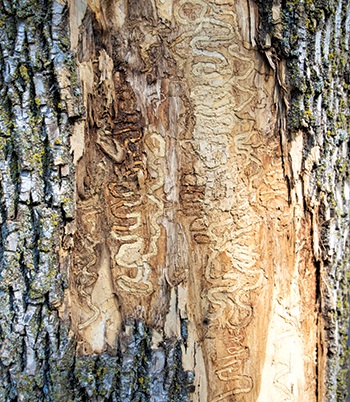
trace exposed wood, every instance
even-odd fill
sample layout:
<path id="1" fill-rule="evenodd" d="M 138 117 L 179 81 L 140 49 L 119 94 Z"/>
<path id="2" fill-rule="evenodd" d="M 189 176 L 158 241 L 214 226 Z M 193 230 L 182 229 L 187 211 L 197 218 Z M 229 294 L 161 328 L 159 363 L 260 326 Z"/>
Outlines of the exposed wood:
<path id="1" fill-rule="evenodd" d="M 1 61 L 1 224 L 0 399 L 6 401 L 232 401 L 333 401 L 346 399 L 349 357 L 347 342 L 349 282 L 349 109 L 348 105 L 350 2 L 283 2 L 207 0 L 71 0 L 54 2 L 0 2 L 2 30 Z"/>

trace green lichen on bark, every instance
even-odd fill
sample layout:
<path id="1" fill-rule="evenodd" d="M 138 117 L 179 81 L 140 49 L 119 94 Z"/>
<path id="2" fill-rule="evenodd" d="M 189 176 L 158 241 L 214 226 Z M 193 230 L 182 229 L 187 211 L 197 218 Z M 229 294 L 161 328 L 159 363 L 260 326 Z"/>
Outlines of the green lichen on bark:
<path id="1" fill-rule="evenodd" d="M 153 401 L 166 402 L 170 401 L 183 402 L 188 401 L 189 386 L 191 378 L 191 373 L 185 372 L 182 368 L 181 346 L 179 341 L 167 339 L 160 345 L 152 345 L 152 331 L 142 320 L 127 320 L 120 335 L 117 351 L 110 354 L 105 353 L 100 355 L 80 357 L 75 360 L 72 386 L 74 390 L 72 401 L 100 400 L 122 402 L 140 402 Z"/>
<path id="2" fill-rule="evenodd" d="M 347 380 L 349 376 L 349 347 L 347 343 L 349 312 L 349 240 L 348 229 L 350 221 L 349 195 L 349 185 L 350 167 L 348 162 L 350 133 L 349 120 L 350 113 L 349 108 L 349 5 L 349 1 L 289 0 L 281 4 L 281 34 L 277 34 L 272 19 L 272 6 L 259 1 L 259 7 L 262 25 L 260 43 L 264 45 L 264 37 L 269 33 L 273 51 L 280 60 L 285 60 L 287 67 L 287 94 L 289 102 L 288 121 L 288 137 L 291 142 L 296 134 L 302 132 L 304 140 L 304 163 L 314 147 L 320 147 L 320 160 L 312 166 L 310 191 L 304 197 L 310 211 L 317 214 L 321 237 L 319 246 L 320 256 L 315 256 L 320 266 L 319 278 L 320 306 L 320 314 L 323 318 L 327 335 L 326 344 L 327 349 L 326 400 L 345 400 L 347 393 Z M 261 45 L 263 52 L 267 48 Z"/>
<path id="3" fill-rule="evenodd" d="M 68 108 L 59 108 L 57 103 L 65 101 L 57 73 L 65 67 L 65 61 L 59 52 L 58 32 L 66 32 L 67 10 L 60 3 L 28 1 L 1 1 L 0 6 L 1 41 L 0 50 L 0 95 L 0 171 L 1 245 L 0 290 L 1 299 L 0 310 L 0 399 L 4 401 L 21 400 L 53 400 L 55 384 L 62 384 L 66 376 L 66 359 L 74 363 L 74 341 L 68 337 L 68 331 L 60 321 L 55 307 L 62 303 L 64 284 L 64 272 L 60 272 L 58 261 L 58 251 L 60 239 L 60 230 L 66 219 L 66 204 L 61 200 L 62 194 L 72 202 L 74 198 L 74 185 L 71 178 L 61 176 L 61 166 L 66 163 L 72 169 L 69 151 L 69 136 L 72 130 Z M 73 93 L 76 88 L 68 88 Z M 56 138 L 62 139 L 58 145 Z"/>

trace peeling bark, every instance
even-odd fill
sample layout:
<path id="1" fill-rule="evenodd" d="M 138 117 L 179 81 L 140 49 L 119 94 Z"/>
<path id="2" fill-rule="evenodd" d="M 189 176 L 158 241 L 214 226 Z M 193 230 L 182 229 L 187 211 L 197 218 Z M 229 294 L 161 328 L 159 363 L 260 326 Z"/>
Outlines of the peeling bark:
<path id="1" fill-rule="evenodd" d="M 6 401 L 304 401 L 346 400 L 349 370 L 349 349 L 347 343 L 349 283 L 349 73 L 350 2 L 292 1 L 285 2 L 202 0 L 116 0 L 105 2 L 86 0 L 28 2 L 0 1 L 1 46 L 0 171 L 1 238 L 0 297 L 0 399 Z"/>

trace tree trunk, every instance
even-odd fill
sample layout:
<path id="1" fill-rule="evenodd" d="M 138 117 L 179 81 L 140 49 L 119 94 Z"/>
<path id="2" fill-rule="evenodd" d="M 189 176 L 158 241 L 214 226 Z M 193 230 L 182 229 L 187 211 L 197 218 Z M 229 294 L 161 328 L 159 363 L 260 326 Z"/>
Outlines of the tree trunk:
<path id="1" fill-rule="evenodd" d="M 1 215 L 0 280 L 0 401 L 247 401 L 345 401 L 349 384 L 348 308 L 349 288 L 349 101 L 350 67 L 349 53 L 350 1 L 166 0 L 34 0 L 1 0 L 0 199 Z"/>

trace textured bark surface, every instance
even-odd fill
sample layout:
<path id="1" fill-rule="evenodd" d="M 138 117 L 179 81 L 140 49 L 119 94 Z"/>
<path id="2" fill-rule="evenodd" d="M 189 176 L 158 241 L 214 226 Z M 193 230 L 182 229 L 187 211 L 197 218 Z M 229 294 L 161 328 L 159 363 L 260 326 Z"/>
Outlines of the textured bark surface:
<path id="1" fill-rule="evenodd" d="M 86 0 L 0 2 L 1 45 L 0 174 L 1 230 L 0 399 L 6 401 L 321 401 L 346 400 L 350 355 L 347 343 L 349 282 L 349 109 L 348 105 L 350 2 L 294 1 L 283 2 L 206 0 Z"/>
<path id="2" fill-rule="evenodd" d="M 20 2 L 1 2 L 0 8 L 1 12 L 1 157 L 0 161 L 1 181 L 1 282 L 0 287 L 1 307 L 0 311 L 1 361 L 0 399 L 4 401 L 58 399 L 60 394 L 66 394 L 59 383 L 70 382 L 70 369 L 74 360 L 74 341 L 69 335 L 69 326 L 58 319 L 57 308 L 63 301 L 63 290 L 67 281 L 66 273 L 59 268 L 58 253 L 63 224 L 74 217 L 74 173 L 69 152 L 69 135 L 72 131 L 71 121 L 80 113 L 73 100 L 78 90 L 72 82 L 75 65 L 69 54 L 69 41 L 66 28 L 67 16 L 64 5 L 26 1 Z"/>

